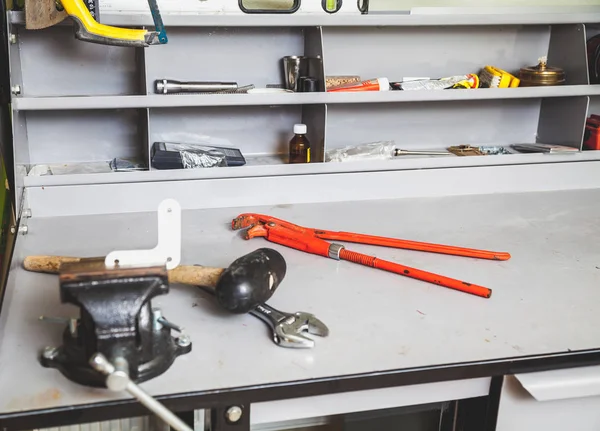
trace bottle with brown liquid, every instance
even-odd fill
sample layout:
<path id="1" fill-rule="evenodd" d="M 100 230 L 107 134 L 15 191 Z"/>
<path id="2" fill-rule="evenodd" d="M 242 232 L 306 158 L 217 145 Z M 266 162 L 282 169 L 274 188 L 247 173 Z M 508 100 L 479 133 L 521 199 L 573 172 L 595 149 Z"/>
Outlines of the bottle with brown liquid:
<path id="1" fill-rule="evenodd" d="M 306 136 L 307 130 L 307 126 L 304 124 L 296 124 L 294 127 L 294 133 L 295 135 L 290 142 L 289 147 L 289 164 L 300 163 L 309 163 L 311 158 L 310 149 L 310 144 Z"/>

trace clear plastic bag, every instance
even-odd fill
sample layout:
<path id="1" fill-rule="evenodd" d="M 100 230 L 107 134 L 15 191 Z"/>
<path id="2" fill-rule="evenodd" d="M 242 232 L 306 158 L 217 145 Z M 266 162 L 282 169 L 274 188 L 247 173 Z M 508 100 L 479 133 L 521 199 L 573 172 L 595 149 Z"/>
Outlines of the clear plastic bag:
<path id="1" fill-rule="evenodd" d="M 372 143 L 350 146 L 338 149 L 334 149 L 326 151 L 325 160 L 327 162 L 344 162 L 353 161 L 376 160 L 383 160 L 392 159 L 394 155 L 396 146 L 394 141 L 381 141 Z"/>
<path id="2" fill-rule="evenodd" d="M 114 172 L 123 172 L 140 171 L 147 170 L 143 163 L 135 160 L 125 159 L 119 158 L 115 158 L 109 162 L 110 169 Z"/>
<path id="3" fill-rule="evenodd" d="M 184 169 L 219 167 L 226 167 L 227 165 L 226 155 L 223 151 L 213 148 L 200 145 L 190 144 L 166 143 L 165 145 L 168 151 L 176 151 L 180 152 L 182 164 Z"/>

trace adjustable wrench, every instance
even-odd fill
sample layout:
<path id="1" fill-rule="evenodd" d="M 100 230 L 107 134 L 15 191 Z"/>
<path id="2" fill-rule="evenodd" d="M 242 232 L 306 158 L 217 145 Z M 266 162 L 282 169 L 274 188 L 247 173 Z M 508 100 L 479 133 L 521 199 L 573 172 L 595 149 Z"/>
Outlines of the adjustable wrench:
<path id="1" fill-rule="evenodd" d="M 329 328 L 320 320 L 313 315 L 305 312 L 288 313 L 280 311 L 272 307 L 265 303 L 258 303 L 255 308 L 250 310 L 249 313 L 268 324 L 272 331 L 272 339 L 278 346 L 290 348 L 311 348 L 315 346 L 315 341 L 305 335 L 306 333 L 323 337 L 329 336 Z M 202 290 L 212 295 L 216 294 L 214 288 L 207 286 L 197 286 Z"/>
<path id="2" fill-rule="evenodd" d="M 255 309 L 251 310 L 250 314 L 262 320 L 268 324 L 273 333 L 273 341 L 278 345 L 282 347 L 295 348 L 311 348 L 315 346 L 315 341 L 303 334 L 307 333 L 323 337 L 329 336 L 329 329 L 325 324 L 313 315 L 305 312 L 288 313 L 282 312 L 272 307 L 265 303 L 257 305 Z"/>

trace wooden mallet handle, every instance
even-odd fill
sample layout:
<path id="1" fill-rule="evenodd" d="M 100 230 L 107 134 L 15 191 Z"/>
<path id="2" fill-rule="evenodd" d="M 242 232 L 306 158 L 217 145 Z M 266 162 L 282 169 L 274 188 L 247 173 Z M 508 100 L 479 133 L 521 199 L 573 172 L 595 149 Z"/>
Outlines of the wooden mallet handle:
<path id="1" fill-rule="evenodd" d="M 225 269 L 221 268 L 198 266 L 189 266 L 181 265 L 172 270 L 168 270 L 169 282 L 174 283 L 202 286 L 216 287 L 218 281 Z M 79 262 L 87 260 L 104 260 L 104 258 L 84 258 L 61 256 L 27 256 L 24 260 L 23 265 L 26 270 L 36 272 L 58 274 L 61 264 Z"/>

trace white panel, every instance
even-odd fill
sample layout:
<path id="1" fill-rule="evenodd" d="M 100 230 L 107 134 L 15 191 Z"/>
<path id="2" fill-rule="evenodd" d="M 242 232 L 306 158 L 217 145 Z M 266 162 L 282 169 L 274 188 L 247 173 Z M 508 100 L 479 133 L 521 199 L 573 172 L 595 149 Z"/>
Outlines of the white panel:
<path id="1" fill-rule="evenodd" d="M 563 431 L 567 430 L 584 431 L 598 431 L 600 427 L 600 397 L 594 397 L 542 402 L 536 401 L 519 383 L 515 377 L 507 376 L 504 381 L 500 404 L 496 431 L 531 431 L 535 430 L 552 431 Z"/>
<path id="2" fill-rule="evenodd" d="M 253 404 L 251 421 L 252 425 L 274 422 L 297 420 L 323 416 L 329 416 L 354 412 L 359 412 L 439 402 L 483 396 L 489 395 L 490 378 L 475 379 L 425 384 L 355 392 L 317 396 L 304 398 L 258 403 Z"/>
<path id="3" fill-rule="evenodd" d="M 520 374 L 514 376 L 528 392 L 538 401 L 544 401 L 596 396 L 600 396 L 600 366 L 595 366 L 570 369 Z"/>

